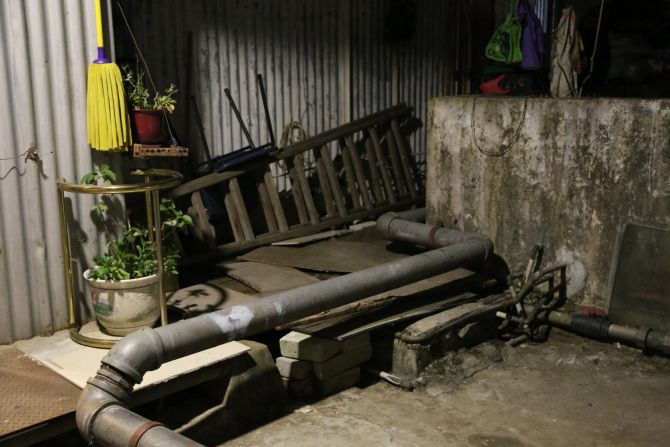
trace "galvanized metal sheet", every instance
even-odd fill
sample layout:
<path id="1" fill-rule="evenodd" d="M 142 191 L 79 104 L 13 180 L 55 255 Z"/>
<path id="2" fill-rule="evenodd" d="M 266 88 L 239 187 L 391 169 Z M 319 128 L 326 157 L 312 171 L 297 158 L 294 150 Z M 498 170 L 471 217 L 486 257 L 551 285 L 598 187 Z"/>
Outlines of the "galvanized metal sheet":
<path id="1" fill-rule="evenodd" d="M 403 101 L 415 108 L 415 114 L 424 124 L 412 137 L 410 141 L 418 165 L 425 171 L 427 101 L 432 97 L 468 93 L 470 87 L 467 78 L 469 58 L 467 18 L 462 2 L 454 1 L 430 0 L 409 3 L 413 5 L 405 17 L 409 21 L 414 17 L 413 34 L 408 39 L 392 42 L 387 38 L 388 28 L 387 18 L 391 0 L 367 0 L 351 2 L 352 101 L 353 118 L 358 118 Z"/>
<path id="2" fill-rule="evenodd" d="M 212 155 L 220 155 L 247 145 L 224 95 L 224 87 L 229 87 L 256 144 L 267 142 L 266 126 L 255 80 L 256 72 L 264 74 L 272 118 L 278 138 L 282 128 L 292 120 L 298 120 L 313 134 L 344 124 L 343 119 L 351 120 L 386 108 L 398 102 L 405 102 L 415 107 L 419 118 L 425 122 L 427 115 L 427 101 L 430 97 L 468 92 L 465 64 L 469 56 L 463 2 L 446 2 L 439 0 L 416 1 L 416 34 L 407 43 L 392 45 L 385 41 L 385 19 L 391 0 L 337 1 L 290 0 L 283 2 L 244 0 L 224 0 L 215 2 L 176 0 L 147 0 L 139 2 L 126 0 L 124 3 L 133 31 L 161 88 L 172 82 L 178 84 L 183 94 L 174 121 L 182 138 L 194 149 L 191 153 L 204 160 L 193 113 L 189 130 L 183 127 L 187 113 L 186 94 L 195 95 Z M 425 161 L 425 130 L 421 127 L 411 142 L 420 164 Z M 192 72 L 192 92 L 185 92 L 189 68 L 187 43 L 189 31 L 193 33 L 194 68 Z M 133 54 L 132 42 L 123 24 L 117 21 L 116 32 L 126 53 Z"/>
<path id="3" fill-rule="evenodd" d="M 139 2 L 124 2 L 131 25 L 150 68 L 161 88 L 173 81 L 182 91 L 174 121 L 183 140 L 187 139 L 195 157 L 203 160 L 202 147 L 193 112 L 190 118 L 191 126 L 186 130 L 187 95 L 194 95 L 201 114 L 208 144 L 214 157 L 248 145 L 224 95 L 224 88 L 229 88 L 255 143 L 260 144 L 269 141 L 262 104 L 256 82 L 256 74 L 261 73 L 264 77 L 273 125 L 279 140 L 282 128 L 291 120 L 300 120 L 313 135 L 338 125 L 337 2 L 293 0 L 284 2 L 262 2 L 247 0 L 213 2 L 177 0 L 154 0 Z M 125 26 L 117 21 L 116 32 L 128 54 L 134 52 Z M 193 68 L 188 65 L 188 33 L 193 32 Z M 192 92 L 186 92 L 190 67 L 192 79 Z"/>
<path id="4" fill-rule="evenodd" d="M 74 181 L 91 168 L 91 154 L 86 141 L 85 97 L 87 64 L 95 55 L 95 40 L 93 3 L 82 0 L 41 1 L 37 0 L 7 0 L 0 3 L 0 117 L 0 210 L 0 344 L 63 328 L 67 321 L 55 181 L 60 176 Z M 83 222 L 75 238 L 78 252 L 90 252 L 97 241 L 96 232 L 89 223 Z M 77 216 L 87 216 L 91 201 L 75 198 L 71 203 Z M 33 145 L 40 155 L 40 162 L 24 161 L 24 157 L 14 158 Z"/>

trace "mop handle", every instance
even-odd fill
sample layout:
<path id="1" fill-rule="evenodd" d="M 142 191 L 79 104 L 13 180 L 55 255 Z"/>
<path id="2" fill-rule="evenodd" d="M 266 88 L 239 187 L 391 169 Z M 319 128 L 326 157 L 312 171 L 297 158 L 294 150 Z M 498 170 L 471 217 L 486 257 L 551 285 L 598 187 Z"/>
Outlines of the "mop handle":
<path id="1" fill-rule="evenodd" d="M 97 41 L 98 58 L 93 63 L 110 63 L 111 61 L 105 57 L 104 48 L 104 44 L 103 27 L 101 5 L 101 0 L 94 0 L 95 8 L 96 23 Z"/>

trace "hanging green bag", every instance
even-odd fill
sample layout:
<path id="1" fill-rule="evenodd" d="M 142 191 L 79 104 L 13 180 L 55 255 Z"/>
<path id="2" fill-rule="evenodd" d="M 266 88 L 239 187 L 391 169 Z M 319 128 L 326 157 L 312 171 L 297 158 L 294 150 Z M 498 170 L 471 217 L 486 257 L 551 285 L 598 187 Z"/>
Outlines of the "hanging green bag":
<path id="1" fill-rule="evenodd" d="M 496 61 L 511 64 L 521 62 L 523 58 L 520 45 L 522 30 L 521 25 L 511 12 L 503 24 L 496 30 L 486 47 L 485 52 L 486 57 Z"/>

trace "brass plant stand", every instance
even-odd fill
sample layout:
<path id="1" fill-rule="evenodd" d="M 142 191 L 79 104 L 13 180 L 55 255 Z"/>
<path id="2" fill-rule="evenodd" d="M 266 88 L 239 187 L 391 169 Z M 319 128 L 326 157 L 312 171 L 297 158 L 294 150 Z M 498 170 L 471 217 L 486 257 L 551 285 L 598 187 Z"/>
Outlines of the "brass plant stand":
<path id="1" fill-rule="evenodd" d="M 62 179 L 57 180 L 57 188 L 64 267 L 64 274 L 68 307 L 68 325 L 70 329 L 70 336 L 73 341 L 89 347 L 109 349 L 115 344 L 116 340 L 106 340 L 87 336 L 80 333 L 82 324 L 77 315 L 75 302 L 68 220 L 65 211 L 65 192 L 84 194 L 116 194 L 145 193 L 147 216 L 147 224 L 151 240 L 156 242 L 156 255 L 158 267 L 160 313 L 162 326 L 168 325 L 166 299 L 164 291 L 163 278 L 163 260 L 161 239 L 160 202 L 159 191 L 175 187 L 182 182 L 183 176 L 176 171 L 161 169 L 133 170 L 130 175 L 143 176 L 145 183 L 112 185 L 85 185 L 69 183 Z M 153 181 L 153 177 L 160 178 Z"/>

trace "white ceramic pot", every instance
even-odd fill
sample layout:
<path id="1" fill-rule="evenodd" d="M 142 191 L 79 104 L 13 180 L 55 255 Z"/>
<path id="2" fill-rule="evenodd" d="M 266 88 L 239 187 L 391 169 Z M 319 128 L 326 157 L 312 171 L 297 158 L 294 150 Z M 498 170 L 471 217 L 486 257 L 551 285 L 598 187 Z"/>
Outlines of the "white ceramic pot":
<path id="1" fill-rule="evenodd" d="M 89 269 L 82 274 L 89 285 L 94 310 L 97 320 L 104 330 L 111 335 L 122 336 L 137 330 L 154 326 L 160 315 L 160 306 L 158 294 L 158 286 L 159 282 L 158 275 L 154 275 L 136 279 L 114 281 L 110 280 L 99 280 L 89 278 Z"/>

